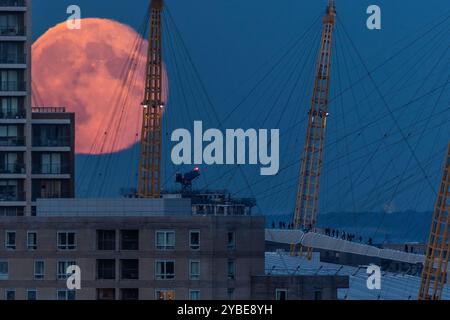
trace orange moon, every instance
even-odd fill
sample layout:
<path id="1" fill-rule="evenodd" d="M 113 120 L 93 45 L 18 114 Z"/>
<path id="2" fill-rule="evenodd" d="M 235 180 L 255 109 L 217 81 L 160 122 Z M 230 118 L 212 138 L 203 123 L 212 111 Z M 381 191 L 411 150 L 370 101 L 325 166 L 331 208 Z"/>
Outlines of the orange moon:
<path id="1" fill-rule="evenodd" d="M 140 50 L 136 51 L 133 61 L 137 66 L 136 81 L 124 81 L 127 63 L 138 35 L 132 28 L 118 22 L 106 19 L 89 18 L 81 20 L 81 30 L 69 30 L 65 22 L 50 29 L 32 45 L 33 106 L 65 107 L 67 111 L 76 113 L 76 154 L 100 154 L 120 151 L 132 146 L 139 139 L 142 114 L 141 102 L 144 93 L 145 73 L 148 43 L 144 42 Z M 122 92 L 128 92 L 128 103 L 117 104 L 118 99 Z M 167 76 L 164 75 L 165 98 L 167 102 Z"/>

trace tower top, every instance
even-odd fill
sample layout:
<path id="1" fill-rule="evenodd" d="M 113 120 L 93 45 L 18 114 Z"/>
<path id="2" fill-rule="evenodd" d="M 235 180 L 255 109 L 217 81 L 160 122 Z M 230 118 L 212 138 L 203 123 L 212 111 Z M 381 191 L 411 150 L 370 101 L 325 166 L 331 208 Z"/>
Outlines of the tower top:
<path id="1" fill-rule="evenodd" d="M 328 0 L 328 6 L 327 4 L 326 14 L 324 18 L 324 22 L 325 24 L 329 23 L 334 25 L 335 23 L 336 9 L 334 0 Z"/>
<path id="2" fill-rule="evenodd" d="M 151 0 L 151 7 L 154 9 L 162 9 L 164 5 L 164 0 Z"/>

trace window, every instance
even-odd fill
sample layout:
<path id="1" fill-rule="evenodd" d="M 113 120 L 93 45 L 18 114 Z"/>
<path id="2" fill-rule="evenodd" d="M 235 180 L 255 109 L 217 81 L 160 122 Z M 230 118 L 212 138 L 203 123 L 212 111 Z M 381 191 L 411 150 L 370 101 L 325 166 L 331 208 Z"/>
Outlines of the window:
<path id="1" fill-rule="evenodd" d="M 122 230 L 121 233 L 121 250 L 139 250 L 139 231 L 137 230 Z"/>
<path id="2" fill-rule="evenodd" d="M 319 291 L 315 291 L 314 294 L 314 300 L 322 300 L 322 291 L 318 290 Z"/>
<path id="3" fill-rule="evenodd" d="M 173 261 L 156 261 L 155 276 L 156 280 L 165 280 L 174 279 L 175 277 L 175 262 Z"/>
<path id="4" fill-rule="evenodd" d="M 8 289 L 6 290 L 5 291 L 5 300 L 11 301 L 16 299 L 16 291 L 13 289 Z"/>
<path id="5" fill-rule="evenodd" d="M 228 288 L 227 291 L 227 299 L 230 300 L 234 300 L 235 298 L 235 289 L 233 288 Z"/>
<path id="6" fill-rule="evenodd" d="M 9 250 L 15 250 L 16 248 L 16 232 L 14 231 L 6 231 L 5 244 L 5 248 Z"/>
<path id="7" fill-rule="evenodd" d="M 9 276 L 9 265 L 7 261 L 0 261 L 0 280 L 8 280 Z"/>
<path id="8" fill-rule="evenodd" d="M 76 248 L 76 236 L 75 232 L 58 232 L 57 235 L 58 240 L 57 245 L 59 250 L 75 250 Z"/>
<path id="9" fill-rule="evenodd" d="M 60 174 L 62 173 L 61 164 L 61 154 L 57 153 L 43 153 L 45 154 L 41 154 L 41 168 L 40 173 L 43 174 Z"/>
<path id="10" fill-rule="evenodd" d="M 115 300 L 115 289 L 113 288 L 99 288 L 101 289 L 97 289 L 97 300 Z"/>
<path id="11" fill-rule="evenodd" d="M 133 289 L 121 289 L 120 292 L 120 299 L 123 300 L 139 300 L 139 289 L 135 288 Z"/>
<path id="12" fill-rule="evenodd" d="M 116 232 L 113 230 L 97 230 L 97 249 L 100 250 L 108 250 L 113 251 L 111 250 L 116 250 Z"/>
<path id="13" fill-rule="evenodd" d="M 236 246 L 235 232 L 228 232 L 227 235 L 227 247 L 229 250 L 233 250 L 237 247 Z"/>
<path id="14" fill-rule="evenodd" d="M 196 260 L 192 260 L 190 261 L 189 270 L 189 276 L 190 280 L 199 280 L 200 278 L 200 261 Z"/>
<path id="15" fill-rule="evenodd" d="M 60 289 L 62 290 L 57 290 L 57 300 L 76 300 L 76 291 L 74 290 Z"/>
<path id="16" fill-rule="evenodd" d="M 171 250 L 175 249 L 175 232 L 173 231 L 157 231 L 156 234 L 156 248 L 159 250 Z"/>
<path id="17" fill-rule="evenodd" d="M 37 290 L 35 289 L 28 289 L 27 292 L 27 300 L 37 300 Z"/>
<path id="18" fill-rule="evenodd" d="M 190 249 L 193 250 L 199 250 L 200 248 L 200 231 L 190 231 L 189 235 L 189 239 Z"/>
<path id="19" fill-rule="evenodd" d="M 34 279 L 37 280 L 43 280 L 45 276 L 45 265 L 44 261 L 40 260 L 36 260 L 35 262 L 34 260 Z"/>
<path id="20" fill-rule="evenodd" d="M 234 280 L 236 275 L 236 264 L 234 259 L 229 259 L 228 262 L 228 279 L 230 280 Z"/>
<path id="21" fill-rule="evenodd" d="M 200 300 L 200 290 L 190 290 L 189 296 L 190 294 L 190 300 Z"/>
<path id="22" fill-rule="evenodd" d="M 163 289 L 159 289 L 155 291 L 155 299 L 158 300 L 175 300 L 175 291 L 173 290 Z"/>
<path id="23" fill-rule="evenodd" d="M 113 280 L 116 278 L 115 265 L 115 260 L 113 259 L 104 259 L 102 260 L 97 260 L 97 279 L 102 280 Z"/>
<path id="24" fill-rule="evenodd" d="M 138 280 L 139 278 L 139 260 L 135 259 L 130 259 L 128 260 L 120 260 L 121 270 L 121 279 L 126 280 Z"/>
<path id="25" fill-rule="evenodd" d="M 288 292 L 288 290 L 286 289 L 276 289 L 276 300 L 287 300 Z"/>
<path id="26" fill-rule="evenodd" d="M 66 279 L 71 275 L 67 273 L 67 268 L 71 266 L 76 265 L 76 262 L 74 261 L 67 260 L 57 261 L 57 279 L 60 280 L 64 280 Z"/>
<path id="27" fill-rule="evenodd" d="M 35 232 L 31 232 L 31 231 L 27 233 L 27 249 L 30 250 L 36 250 L 37 248 L 37 233 Z"/>

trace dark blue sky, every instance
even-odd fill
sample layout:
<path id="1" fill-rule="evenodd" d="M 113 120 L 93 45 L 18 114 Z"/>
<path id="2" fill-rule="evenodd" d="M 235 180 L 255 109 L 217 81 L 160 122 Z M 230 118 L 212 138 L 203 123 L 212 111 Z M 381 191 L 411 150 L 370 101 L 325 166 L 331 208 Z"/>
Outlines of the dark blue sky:
<path id="1" fill-rule="evenodd" d="M 330 104 L 331 114 L 328 132 L 321 198 L 321 213 L 341 211 L 358 212 L 367 211 L 432 210 L 447 141 L 450 133 L 448 106 L 450 91 L 446 84 L 450 58 L 448 51 L 449 21 L 398 55 L 394 55 L 433 23 L 449 14 L 449 0 L 336 0 L 338 15 L 345 28 L 339 26 L 330 96 L 335 96 L 361 76 L 368 74 L 358 58 L 357 52 L 370 70 L 392 55 L 396 57 L 373 74 L 374 81 L 366 78 Z M 313 20 L 324 12 L 326 0 L 166 0 L 200 75 L 221 119 L 238 103 L 262 76 L 263 71 L 276 63 L 268 57 L 280 55 L 280 50 L 306 30 Z M 264 86 L 254 92 L 264 98 L 245 102 L 225 126 L 230 127 L 279 127 L 281 131 L 281 167 L 287 167 L 279 176 L 264 179 L 255 174 L 258 170 L 244 169 L 245 178 L 239 179 L 239 173 L 218 180 L 224 169 L 208 169 L 201 186 L 228 188 L 242 196 L 257 196 L 261 211 L 271 214 L 285 214 L 291 212 L 294 202 L 298 164 L 290 165 L 300 157 L 305 129 L 303 120 L 308 106 L 308 96 L 301 105 L 281 99 L 272 105 L 271 98 L 263 95 L 278 88 L 289 89 L 294 81 L 280 85 L 297 59 L 294 54 Z M 143 18 L 148 1 L 78 0 L 83 17 L 99 17 L 113 19 L 137 28 Z M 35 40 L 49 28 L 65 20 L 67 6 L 75 2 L 68 0 L 35 0 L 33 10 L 33 32 Z M 374 3 L 382 8 L 382 31 L 369 31 L 366 27 L 366 8 Z M 316 49 L 319 43 L 312 38 L 299 45 L 298 59 L 311 48 Z M 311 92 L 312 78 L 305 70 L 305 83 L 297 88 L 296 93 Z M 305 66 L 314 65 L 314 53 L 310 59 L 306 58 Z M 295 130 L 286 130 L 296 121 L 301 123 Z M 355 104 L 369 92 L 371 97 Z M 126 165 L 130 162 L 124 157 L 120 162 Z M 195 119 L 202 119 L 202 113 L 198 112 Z M 316 24 L 316 31 L 320 33 L 320 24 Z M 352 79 L 344 79 L 349 71 Z M 352 40 L 353 44 L 346 38 L 346 32 Z"/>

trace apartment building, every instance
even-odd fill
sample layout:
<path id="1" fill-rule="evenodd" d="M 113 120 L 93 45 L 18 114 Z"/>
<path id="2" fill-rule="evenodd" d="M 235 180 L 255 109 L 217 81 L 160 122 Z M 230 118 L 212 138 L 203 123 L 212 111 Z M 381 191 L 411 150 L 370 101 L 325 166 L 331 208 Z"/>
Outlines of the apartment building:
<path id="1" fill-rule="evenodd" d="M 139 299 L 143 300 L 254 299 L 284 299 L 289 291 L 289 297 L 313 299 L 312 292 L 304 288 L 314 287 L 322 299 L 336 299 L 338 287 L 348 287 L 348 277 L 338 276 L 316 277 L 280 276 L 274 277 L 265 273 L 264 217 L 248 215 L 193 214 L 190 199 L 83 199 L 37 200 L 37 217 L 6 217 L 0 220 L 0 299 L 37 300 L 64 300 L 68 299 L 85 300 Z M 71 264 L 81 267 L 81 290 L 71 291 L 66 287 L 67 269 Z"/>
<path id="2" fill-rule="evenodd" d="M 73 173 L 74 119 L 73 114 L 65 113 L 63 108 L 31 108 L 31 0 L 0 0 L 0 216 L 29 216 L 35 213 L 35 200 L 40 197 L 69 197 L 74 195 L 73 184 Z"/>

